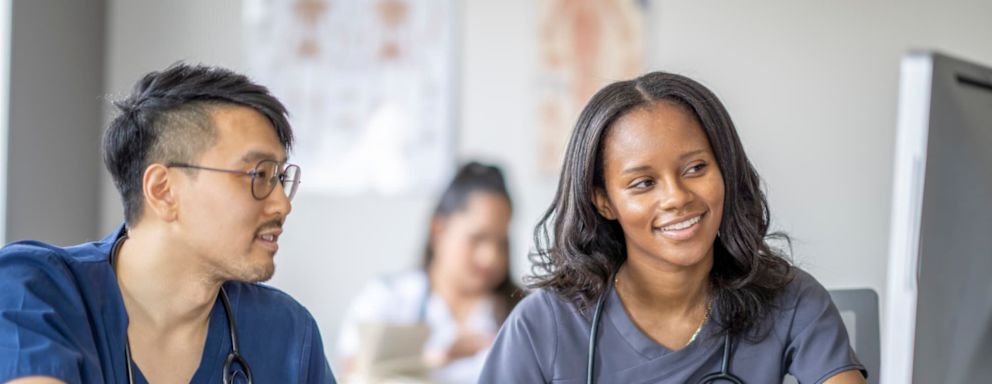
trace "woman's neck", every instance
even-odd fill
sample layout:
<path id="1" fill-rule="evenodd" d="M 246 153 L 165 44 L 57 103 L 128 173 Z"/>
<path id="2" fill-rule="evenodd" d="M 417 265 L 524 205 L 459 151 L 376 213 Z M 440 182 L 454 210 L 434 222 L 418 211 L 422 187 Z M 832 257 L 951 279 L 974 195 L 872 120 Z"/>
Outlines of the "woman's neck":
<path id="1" fill-rule="evenodd" d="M 466 319 L 479 302 L 485 295 L 480 293 L 470 292 L 457 286 L 457 282 L 449 276 L 445 276 L 444 273 L 436 268 L 432 267 L 427 269 L 427 276 L 432 292 L 436 294 L 445 302 L 456 321 L 460 323 Z"/>
<path id="2" fill-rule="evenodd" d="M 712 257 L 708 256 L 695 265 L 682 268 L 672 268 L 668 265 L 661 266 L 654 262 L 637 257 L 628 258 L 627 262 L 621 267 L 616 276 L 617 291 L 627 306 L 635 306 L 639 308 L 649 308 L 658 315 L 679 317 L 697 312 L 701 307 L 705 308 L 709 301 L 710 290 L 709 277 L 712 266 Z"/>

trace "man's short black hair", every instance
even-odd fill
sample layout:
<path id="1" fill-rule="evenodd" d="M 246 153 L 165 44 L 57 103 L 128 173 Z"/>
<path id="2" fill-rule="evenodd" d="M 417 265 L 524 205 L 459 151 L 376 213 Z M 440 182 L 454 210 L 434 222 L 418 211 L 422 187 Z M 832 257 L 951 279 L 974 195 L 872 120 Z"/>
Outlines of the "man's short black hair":
<path id="1" fill-rule="evenodd" d="M 144 170 L 152 163 L 191 162 L 216 142 L 216 133 L 211 121 L 211 110 L 227 105 L 250 107 L 268 118 L 285 150 L 289 152 L 293 143 L 293 135 L 284 105 L 270 93 L 267 88 L 253 82 L 245 76 L 220 67 L 177 63 L 163 70 L 149 73 L 138 82 L 129 96 L 113 104 L 121 111 L 105 132 L 103 140 L 103 160 L 122 198 L 125 219 L 129 226 L 137 222 L 142 213 L 143 200 L 142 183 Z"/>

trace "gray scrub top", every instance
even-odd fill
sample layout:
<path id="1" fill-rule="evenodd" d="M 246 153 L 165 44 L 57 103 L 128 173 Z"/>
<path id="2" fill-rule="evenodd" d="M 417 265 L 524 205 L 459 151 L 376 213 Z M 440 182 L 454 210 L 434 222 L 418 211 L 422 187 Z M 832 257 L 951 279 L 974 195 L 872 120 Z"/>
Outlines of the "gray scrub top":
<path id="1" fill-rule="evenodd" d="M 773 322 L 767 336 L 757 341 L 741 337 L 732 338 L 730 372 L 748 383 L 780 383 L 787 372 L 803 383 L 820 383 L 838 373 L 854 369 L 867 373 L 851 348 L 844 324 L 826 289 L 808 273 L 794 267 L 795 278 L 778 297 L 777 306 L 767 320 Z M 490 352 L 479 383 L 584 383 L 592 309 L 580 313 L 574 305 L 549 291 L 538 290 L 522 301 L 504 323 Z M 597 383 L 697 383 L 703 376 L 720 370 L 723 341 L 713 321 L 707 321 L 696 340 L 679 350 L 672 351 L 654 341 L 640 331 L 628 316 L 615 291 L 611 289 L 602 313 L 595 359 Z M 714 306 L 711 318 L 719 316 Z"/>

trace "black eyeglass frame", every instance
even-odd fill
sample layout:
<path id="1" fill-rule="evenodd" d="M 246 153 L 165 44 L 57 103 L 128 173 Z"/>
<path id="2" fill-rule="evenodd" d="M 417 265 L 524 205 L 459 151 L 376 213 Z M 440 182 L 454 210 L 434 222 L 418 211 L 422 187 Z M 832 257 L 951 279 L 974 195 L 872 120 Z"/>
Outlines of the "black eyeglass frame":
<path id="1" fill-rule="evenodd" d="M 254 168 L 248 171 L 217 168 L 179 162 L 170 162 L 165 165 L 169 168 L 183 168 L 228 173 L 243 176 L 247 176 L 251 178 L 250 185 L 252 197 L 258 200 L 264 200 L 274 192 L 276 181 L 282 186 L 288 199 L 292 200 L 296 193 L 301 182 L 301 168 L 295 164 L 279 162 L 275 160 L 265 159 L 256 164 Z M 269 188 L 264 194 L 260 194 L 256 189 L 256 179 L 267 171 L 263 166 L 273 167 L 271 169 L 281 169 L 277 174 L 270 178 L 266 184 Z"/>

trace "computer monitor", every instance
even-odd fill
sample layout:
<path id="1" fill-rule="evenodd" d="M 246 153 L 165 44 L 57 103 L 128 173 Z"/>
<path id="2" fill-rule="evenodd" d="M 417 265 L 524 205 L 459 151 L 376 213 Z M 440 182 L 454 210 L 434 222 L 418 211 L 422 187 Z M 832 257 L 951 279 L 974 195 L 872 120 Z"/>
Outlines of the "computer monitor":
<path id="1" fill-rule="evenodd" d="M 968 62 L 933 52 L 913 52 L 903 58 L 901 71 L 888 278 L 881 378 L 883 383 L 975 383 L 992 381 L 992 68 Z"/>

